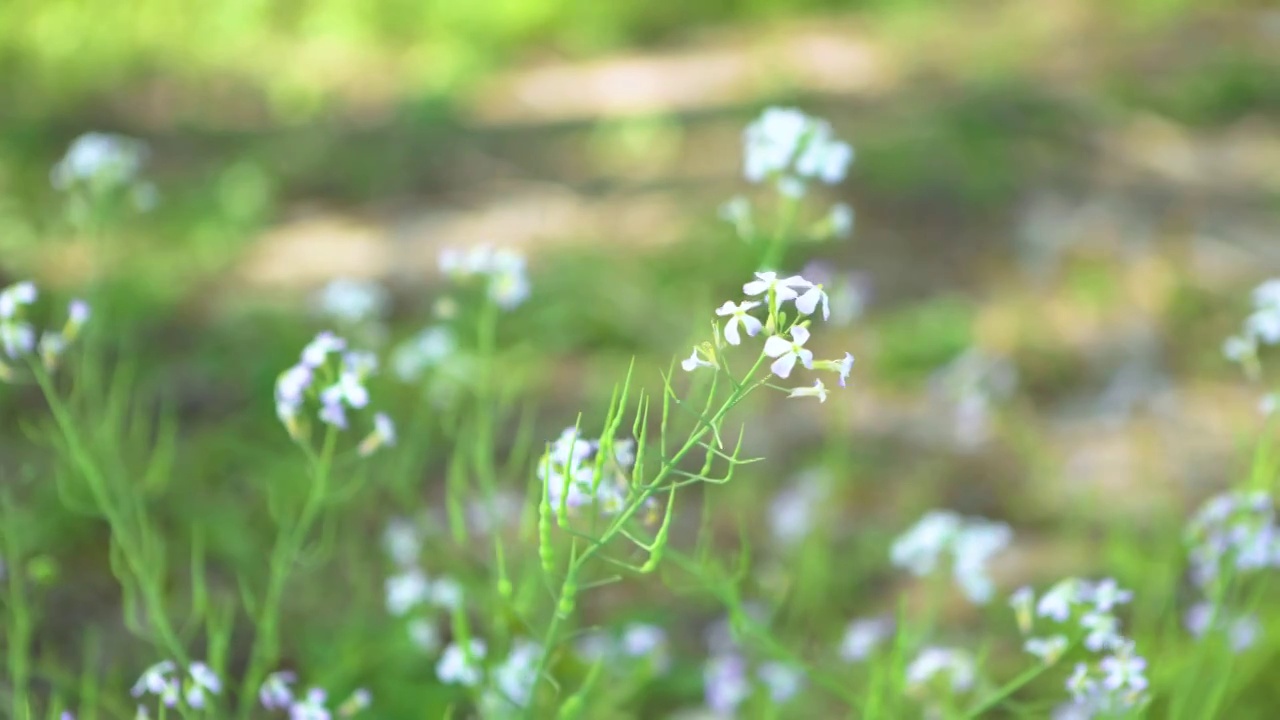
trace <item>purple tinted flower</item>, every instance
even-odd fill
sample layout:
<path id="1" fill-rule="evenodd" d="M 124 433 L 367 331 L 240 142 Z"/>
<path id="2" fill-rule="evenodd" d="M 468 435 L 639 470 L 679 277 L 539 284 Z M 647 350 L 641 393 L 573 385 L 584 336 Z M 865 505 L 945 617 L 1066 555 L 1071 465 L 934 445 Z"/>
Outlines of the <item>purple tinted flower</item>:
<path id="1" fill-rule="evenodd" d="M 290 686 L 296 681 L 296 675 L 288 671 L 281 671 L 270 674 L 265 680 L 259 691 L 259 700 L 264 708 L 270 710 L 278 710 L 288 708 L 293 703 L 293 694 Z"/>
<path id="2" fill-rule="evenodd" d="M 704 671 L 705 702 L 714 713 L 733 716 L 738 706 L 752 693 L 746 673 L 746 665 L 744 660 L 736 654 L 714 656 L 709 660 Z"/>
<path id="3" fill-rule="evenodd" d="M 313 369 L 322 366 L 330 353 L 342 351 L 346 348 L 346 341 L 328 330 L 317 335 L 304 349 L 301 355 L 302 364 Z"/>

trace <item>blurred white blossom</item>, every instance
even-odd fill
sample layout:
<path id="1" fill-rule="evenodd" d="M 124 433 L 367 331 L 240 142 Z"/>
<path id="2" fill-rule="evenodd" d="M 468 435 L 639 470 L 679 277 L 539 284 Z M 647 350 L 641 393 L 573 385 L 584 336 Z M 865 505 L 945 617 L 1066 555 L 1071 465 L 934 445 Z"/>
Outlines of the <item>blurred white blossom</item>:
<path id="1" fill-rule="evenodd" d="M 945 554 L 951 557 L 953 575 L 968 598 L 975 603 L 983 604 L 989 601 L 995 589 L 986 571 L 990 558 L 1007 546 L 1012 538 L 1012 531 L 1007 525 L 980 518 L 966 518 L 948 511 L 931 511 L 896 540 L 891 549 L 891 559 L 894 565 L 908 570 L 919 577 L 932 573 Z"/>

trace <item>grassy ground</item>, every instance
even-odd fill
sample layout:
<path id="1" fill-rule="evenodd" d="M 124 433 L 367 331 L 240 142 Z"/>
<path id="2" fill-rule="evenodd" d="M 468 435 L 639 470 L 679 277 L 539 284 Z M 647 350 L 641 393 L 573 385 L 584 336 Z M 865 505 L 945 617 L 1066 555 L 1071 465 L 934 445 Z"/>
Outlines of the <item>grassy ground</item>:
<path id="1" fill-rule="evenodd" d="M 1222 169 L 1259 145 L 1218 152 L 1242 127 L 1275 133 L 1275 63 L 1248 3 L 1201 15 L 1178 3 L 1127 3 L 1089 18 L 1106 32 L 1078 85 L 1048 86 L 1033 43 L 995 42 L 1019 27 L 992 28 L 985 41 L 929 41 L 983 22 L 973 11 L 884 3 L 845 17 L 913 63 L 892 93 L 871 99 L 794 90 L 670 119 L 628 151 L 626 134 L 585 121 L 521 129 L 472 124 L 467 109 L 493 72 L 552 55 L 585 60 L 619 49 L 699 42 L 690 29 L 735 22 L 749 34 L 785 15 L 827 8 L 739 2 L 606 11 L 576 3 L 442 5 L 317 3 L 275 9 L 224 2 L 181 24 L 165 2 L 85 18 L 75 3 L 14 3 L 0 10 L 7 93 L 26 98 L 0 125 L 0 268 L 6 281 L 37 278 L 53 326 L 66 299 L 86 295 L 95 314 L 48 387 L 24 381 L 0 386 L 0 463 L 4 504 L 5 707 L 17 717 L 131 717 L 129 687 L 147 665 L 164 658 L 208 661 L 226 685 L 208 718 L 243 715 L 265 671 L 288 668 L 340 701 L 358 687 L 371 691 L 370 718 L 468 717 L 481 694 L 440 680 L 434 652 L 414 646 L 411 619 L 387 613 L 386 580 L 400 571 L 381 546 L 388 522 L 410 517 L 424 535 L 421 568 L 462 584 L 465 603 L 429 616 L 443 641 L 474 635 L 488 641 L 491 676 L 522 637 L 548 647 L 531 716 L 555 717 L 581 689 L 581 718 L 667 717 L 705 705 L 706 631 L 727 614 L 738 620 L 738 652 L 752 662 L 806 666 L 805 692 L 778 703 L 758 681 L 741 717 L 919 717 L 932 705 L 946 717 L 1047 717 L 1083 648 L 1036 675 L 1004 597 L 1024 584 L 1043 592 L 1064 576 L 1113 577 L 1136 595 L 1118 614 L 1148 664 L 1152 717 L 1270 717 L 1276 645 L 1264 574 L 1227 584 L 1223 603 L 1256 609 L 1265 632 L 1246 653 L 1193 640 L 1179 625 L 1199 591 L 1188 579 L 1183 526 L 1202 499 L 1229 486 L 1273 491 L 1272 431 L 1254 411 L 1259 388 L 1221 357 L 1220 344 L 1248 309 L 1248 292 L 1275 269 L 1276 177 Z M 819 357 L 857 356 L 850 384 L 823 403 L 764 390 L 734 407 L 719 432 L 761 462 L 738 466 L 730 484 L 697 483 L 678 491 L 663 563 L 651 574 L 593 562 L 569 574 L 584 547 L 566 528 L 539 526 L 535 465 L 545 444 L 580 417 L 585 435 L 599 437 L 614 390 L 633 367 L 621 440 L 648 396 L 646 481 L 675 453 L 656 442 L 666 374 L 760 264 L 765 251 L 713 219 L 717 202 L 739 191 L 737 131 L 764 100 L 793 100 L 832 121 L 859 151 L 850 182 L 812 198 L 815 218 L 834 200 L 852 201 L 858 213 L 853 240 L 810 244 L 789 233 L 782 268 L 795 273 L 815 258 L 870 278 L 868 306 L 855 323 L 814 328 Z M 452 302 L 461 351 L 424 379 L 406 385 L 388 370 L 368 382 L 375 406 L 398 423 L 398 443 L 363 460 L 352 456 L 368 417 L 331 463 L 293 443 L 275 416 L 272 385 L 326 321 L 308 310 L 301 291 L 246 284 L 243 271 L 273 223 L 314 204 L 390 228 L 398 208 L 460 204 L 505 192 L 512 181 L 558 183 L 590 201 L 652 191 L 670 198 L 683 222 L 654 225 L 666 241 L 621 248 L 598 226 L 567 242 L 529 246 L 531 299 L 491 325 L 483 294 L 433 273 L 383 273 L 391 290 L 382 359 Z M 989 565 L 998 591 L 989 605 L 971 604 L 947 577 L 920 580 L 888 562 L 892 541 L 935 507 L 1009 523 L 1015 538 Z M 48 170 L 74 134 L 93 125 L 146 136 L 155 153 L 141 176 L 159 186 L 160 204 L 144 215 L 112 203 L 82 213 L 47 183 Z M 609 661 L 599 669 L 574 649 L 578 631 L 652 622 L 668 635 L 671 667 Z M 936 373 L 972 348 L 1017 370 L 1009 393 L 986 390 L 987 415 L 962 415 Z M 924 646 L 964 647 L 982 662 L 970 693 L 906 687 L 905 667 Z M 897 615 L 902 630 L 867 664 L 836 658 L 851 619 Z M 493 533 L 463 521 L 471 505 L 514 495 L 518 509 Z M 666 137 L 677 147 L 647 180 L 625 169 Z M 772 526 L 787 490 L 804 533 L 790 543 Z M 192 118 L 165 97 L 248 109 Z M 668 446 L 699 430 L 695 417 L 672 407 Z M 1184 147 L 1221 175 L 1188 176 L 1170 156 Z M 650 556 L 614 536 L 609 555 L 640 565 Z M 701 473 L 701 455 L 671 464 L 682 473 L 723 475 L 725 457 Z M 434 257 L 439 245 L 412 236 L 401 259 Z M 378 123 L 355 122 L 364 91 L 381 110 Z M 821 500 L 804 502 L 805 477 L 825 479 Z M 1170 137 L 1126 156 L 1115 143 Z M 627 530 L 651 538 L 660 524 L 638 522 Z M 674 367 L 676 387 L 706 393 Z M 566 576 L 582 588 L 565 612 Z"/>

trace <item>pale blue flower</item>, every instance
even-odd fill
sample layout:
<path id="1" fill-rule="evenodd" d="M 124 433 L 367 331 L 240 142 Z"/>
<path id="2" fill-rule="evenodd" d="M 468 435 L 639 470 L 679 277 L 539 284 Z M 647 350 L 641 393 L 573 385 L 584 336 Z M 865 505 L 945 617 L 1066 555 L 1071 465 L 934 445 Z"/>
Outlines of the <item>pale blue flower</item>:
<path id="1" fill-rule="evenodd" d="M 30 281 L 22 281 L 6 288 L 0 292 L 0 320 L 9 320 L 17 315 L 19 308 L 31 305 L 37 299 L 38 293 L 36 286 Z"/>
<path id="2" fill-rule="evenodd" d="M 928 513 L 910 529 L 897 538 L 891 548 L 891 560 L 893 565 L 905 568 L 917 576 L 921 576 L 931 573 L 935 568 L 942 553 L 949 548 L 962 523 L 961 517 L 948 511 L 933 511 Z"/>
<path id="3" fill-rule="evenodd" d="M 318 418 L 324 423 L 345 430 L 348 426 L 345 409 L 340 401 L 334 401 L 331 399 L 322 403 Z"/>
<path id="4" fill-rule="evenodd" d="M 187 704 L 191 707 L 197 709 L 204 708 L 206 694 L 218 695 L 221 691 L 221 681 L 204 662 L 194 662 L 188 669 L 190 680 L 185 693 Z"/>
<path id="5" fill-rule="evenodd" d="M 1110 649 L 1116 649 L 1122 644 L 1123 640 L 1119 633 L 1119 621 L 1115 616 L 1108 613 L 1098 612 L 1088 612 L 1080 620 L 1080 626 L 1088 631 L 1083 642 L 1087 648 L 1095 652 Z"/>
<path id="6" fill-rule="evenodd" d="M 1256 311 L 1246 318 L 1245 329 L 1247 335 L 1266 345 L 1280 344 L 1280 306 L 1264 308 Z"/>
<path id="7" fill-rule="evenodd" d="M 783 547 L 790 548 L 804 540 L 816 528 L 814 513 L 829 496 L 829 478 L 819 471 L 806 471 L 795 482 L 776 494 L 770 504 L 767 518 L 773 540 Z"/>
<path id="8" fill-rule="evenodd" d="M 259 701 L 264 708 L 270 710 L 278 710 L 288 708 L 293 702 L 293 694 L 291 686 L 296 680 L 296 675 L 289 671 L 278 671 L 267 676 L 259 691 Z"/>
<path id="9" fill-rule="evenodd" d="M 1229 360 L 1237 363 L 1241 363 L 1248 359 L 1256 356 L 1257 352 L 1256 342 L 1252 336 L 1230 336 L 1224 342 L 1222 348 L 1222 354 Z"/>
<path id="10" fill-rule="evenodd" d="M 321 400 L 325 405 L 336 404 L 344 404 L 353 409 L 361 409 L 368 405 L 369 399 L 369 394 L 360 376 L 353 372 L 343 371 L 339 376 L 338 381 L 321 392 Z"/>
<path id="11" fill-rule="evenodd" d="M 758 183 L 770 178 L 778 178 L 780 190 L 785 183 L 791 185 L 790 193 L 803 193 L 803 180 L 816 179 L 833 185 L 843 180 L 854 157 L 851 146 L 836 139 L 828 122 L 810 117 L 795 108 L 767 108 L 759 118 L 748 126 L 744 133 L 744 175 L 749 182 Z"/>
<path id="12" fill-rule="evenodd" d="M 325 690 L 313 687 L 309 689 L 305 698 L 292 704 L 289 709 L 290 720 L 331 720 L 331 714 L 326 706 L 327 694 Z"/>
<path id="13" fill-rule="evenodd" d="M 386 413 L 379 412 L 374 415 L 374 430 L 359 444 L 358 453 L 362 456 L 368 456 L 381 447 L 394 446 L 397 438 L 394 422 Z"/>
<path id="14" fill-rule="evenodd" d="M 350 717 L 365 709 L 369 708 L 372 703 L 372 695 L 367 689 L 361 688 L 354 691 L 351 696 L 340 705 L 337 712 L 339 717 L 346 718 Z"/>
<path id="15" fill-rule="evenodd" d="M 470 687 L 478 686 L 483 676 L 483 668 L 480 662 L 485 657 L 487 648 L 484 642 L 478 639 L 471 639 L 466 650 L 456 642 L 451 643 L 444 651 L 436 666 L 436 673 L 439 680 L 447 684 L 458 684 Z"/>
<path id="16" fill-rule="evenodd" d="M 435 653 L 439 648 L 441 640 L 440 632 L 434 623 L 424 618 L 415 618 L 407 625 L 407 631 L 411 642 L 421 651 L 428 654 Z"/>
<path id="17" fill-rule="evenodd" d="M 707 661 L 704 671 L 704 688 L 706 705 L 715 713 L 731 716 L 735 714 L 738 707 L 751 695 L 751 687 L 747 674 L 746 661 L 738 654 L 722 654 L 714 656 Z"/>
<path id="18" fill-rule="evenodd" d="M 761 665 L 757 671 L 757 676 L 765 688 L 771 701 L 776 704 L 785 703 L 795 697 L 803 687 L 805 676 L 802 670 L 780 662 L 769 662 Z"/>
<path id="19" fill-rule="evenodd" d="M 6 355 L 13 359 L 19 359 L 29 355 L 36 349 L 36 332 L 29 323 L 8 321 L 10 322 L 0 322 L 0 342 L 3 346 Z"/>
<path id="20" fill-rule="evenodd" d="M 687 372 L 691 372 L 700 367 L 716 367 L 715 363 L 700 357 L 704 351 L 700 348 L 695 346 L 690 357 L 685 359 L 681 363 L 681 367 Z"/>
<path id="21" fill-rule="evenodd" d="M 827 218 L 827 223 L 830 229 L 831 235 L 837 238 L 846 238 L 852 234 L 855 217 L 853 209 L 846 203 L 838 203 L 831 208 Z"/>
<path id="22" fill-rule="evenodd" d="M 840 645 L 839 654 L 842 659 L 848 662 L 860 662 L 866 660 L 882 644 L 894 634 L 894 622 L 888 618 L 871 618 L 852 622 L 846 629 Z"/>
<path id="23" fill-rule="evenodd" d="M 789 168 L 800 148 L 800 144 L 811 122 L 808 116 L 796 109 L 772 107 L 765 110 L 759 118 L 748 126 L 744 132 L 744 174 L 749 182 L 758 183 Z"/>
<path id="24" fill-rule="evenodd" d="M 303 350 L 301 356 L 302 364 L 313 369 L 317 368 L 324 364 L 329 354 L 345 350 L 347 346 L 346 341 L 328 330 L 318 334 Z"/>
<path id="25" fill-rule="evenodd" d="M 1133 597 L 1132 591 L 1122 589 L 1114 579 L 1106 578 L 1094 585 L 1084 584 L 1081 590 L 1081 598 L 1086 601 L 1092 602 L 1099 612 L 1110 612 L 1116 605 L 1130 602 Z"/>
<path id="26" fill-rule="evenodd" d="M 787 397 L 792 398 L 815 397 L 819 399 L 820 403 L 824 403 L 827 398 L 828 394 L 827 390 L 821 380 L 815 380 L 813 387 L 802 387 L 792 388 Z"/>
<path id="27" fill-rule="evenodd" d="M 1008 604 L 1012 607 L 1020 631 L 1025 635 L 1031 631 L 1033 620 L 1032 616 L 1035 603 L 1035 595 L 1031 587 L 1023 586 L 1010 595 Z"/>
<path id="28" fill-rule="evenodd" d="M 1266 281 L 1258 286 L 1253 292 L 1253 299 L 1255 307 L 1260 309 L 1280 307 L 1280 278 Z"/>
<path id="29" fill-rule="evenodd" d="M 652 666 L 659 671 L 664 671 L 669 665 L 670 661 L 668 641 L 666 632 L 658 626 L 640 623 L 632 623 L 624 628 L 620 640 L 620 646 L 623 653 L 631 658 L 647 658 L 652 662 Z"/>
<path id="30" fill-rule="evenodd" d="M 463 602 L 463 586 L 451 577 L 443 576 L 432 582 L 429 595 L 431 603 L 437 607 L 452 611 L 460 609 Z"/>
<path id="31" fill-rule="evenodd" d="M 760 306 L 760 302 L 749 301 L 737 304 L 727 300 L 716 312 L 717 316 L 729 317 L 724 328 L 724 336 L 729 343 L 735 346 L 741 344 L 740 328 L 753 338 L 764 326 L 760 320 L 747 314 L 750 310 Z"/>
<path id="32" fill-rule="evenodd" d="M 955 579 L 970 600 L 980 604 L 988 602 L 995 589 L 985 571 L 991 557 L 1008 545 L 1013 533 L 1007 525 L 978 518 L 964 518 L 947 511 L 934 511 L 927 514 L 914 526 L 895 541 L 891 549 L 891 560 L 895 566 L 903 567 L 920 576 L 932 573 L 943 553 L 949 553 L 953 558 L 952 568 Z"/>
<path id="33" fill-rule="evenodd" d="M 985 571 L 991 558 L 1008 545 L 1012 538 L 1012 530 L 1005 524 L 974 520 L 970 520 L 955 537 L 953 549 L 955 578 L 971 601 L 981 604 L 989 601 L 994 592 L 994 585 Z"/>
<path id="34" fill-rule="evenodd" d="M 1106 674 L 1102 681 L 1103 686 L 1112 691 L 1119 691 L 1126 690 L 1134 692 L 1141 692 L 1147 688 L 1148 682 L 1144 674 L 1147 666 L 1146 660 L 1140 656 L 1133 654 L 1131 646 L 1127 646 L 1119 652 L 1100 661 L 1099 667 Z"/>
<path id="35" fill-rule="evenodd" d="M 843 181 L 854 156 L 852 147 L 846 143 L 835 139 L 830 125 L 824 121 L 812 120 L 803 150 L 795 162 L 795 170 L 801 177 L 818 179 L 827 184 L 833 185 Z"/>
<path id="36" fill-rule="evenodd" d="M 51 183 L 55 189 L 64 190 L 77 183 L 95 181 L 114 184 L 131 182 L 148 154 L 147 146 L 139 140 L 109 133 L 89 132 L 76 138 L 69 147 L 66 154 L 52 169 L 50 175 Z"/>
<path id="37" fill-rule="evenodd" d="M 167 660 L 153 664 L 145 670 L 131 689 L 130 692 L 133 697 L 139 697 L 148 694 L 166 697 L 172 697 L 176 702 L 176 687 L 178 683 L 177 679 L 173 677 L 176 667 L 174 662 Z M 171 707 L 172 703 L 166 703 Z"/>
<path id="38" fill-rule="evenodd" d="M 524 708 L 529 704 L 537 683 L 537 668 L 543 653 L 541 645 L 525 639 L 518 639 L 514 643 L 506 659 L 494 668 L 492 673 L 493 681 L 501 692 L 501 698 L 517 707 Z"/>
<path id="39" fill-rule="evenodd" d="M 1036 607 L 1037 616 L 1049 618 L 1061 623 L 1066 621 L 1070 616 L 1073 609 L 1081 600 L 1080 581 L 1074 578 L 1068 578 L 1057 583 L 1041 597 Z"/>
<path id="40" fill-rule="evenodd" d="M 1195 604 L 1185 615 L 1184 621 L 1187 628 L 1195 637 L 1202 638 L 1212 630 L 1225 630 L 1233 652 L 1239 653 L 1254 645 L 1261 634 L 1262 628 L 1256 615 L 1249 614 L 1232 617 L 1229 613 L 1216 608 L 1212 603 L 1206 601 Z"/>
<path id="41" fill-rule="evenodd" d="M 972 656 L 964 651 L 950 648 L 928 647 L 921 651 L 906 669 L 906 679 L 908 684 L 917 687 L 927 685 L 936 677 L 945 676 L 949 684 L 949 690 L 953 693 L 960 693 L 972 689 L 976 676 L 976 667 Z"/>
<path id="42" fill-rule="evenodd" d="M 317 293 L 315 302 L 319 311 L 324 315 L 346 323 L 353 324 L 379 319 L 387 310 L 390 300 L 389 293 L 380 283 L 350 278 L 340 278 L 332 281 Z"/>
<path id="43" fill-rule="evenodd" d="M 791 340 L 787 340 L 778 335 L 771 336 L 765 341 L 764 352 L 767 356 L 775 359 L 770 367 L 773 374 L 783 379 L 788 378 L 798 359 L 807 368 L 813 368 L 813 352 L 803 347 L 810 337 L 810 333 L 804 326 L 796 325 L 791 328 L 790 332 Z"/>
<path id="44" fill-rule="evenodd" d="M 1048 637 L 1042 638 L 1033 637 L 1026 640 L 1024 644 L 1024 650 L 1047 664 L 1052 664 L 1058 660 L 1068 647 L 1068 638 L 1060 634 Z"/>
<path id="45" fill-rule="evenodd" d="M 732 198 L 720 206 L 718 214 L 721 219 L 734 225 L 736 231 L 740 238 L 748 240 L 754 233 L 754 229 L 751 214 L 751 205 L 746 197 L 740 195 Z"/>
<path id="46" fill-rule="evenodd" d="M 820 303 L 822 310 L 823 319 L 828 320 L 830 316 L 829 298 L 821 284 L 812 284 L 805 292 L 795 299 L 796 310 L 805 315 L 812 315 Z"/>
<path id="47" fill-rule="evenodd" d="M 394 518 L 389 520 L 382 534 L 382 545 L 384 550 L 397 566 L 403 569 L 407 569 L 416 566 L 420 557 L 423 536 L 414 522 L 404 518 Z"/>
<path id="48" fill-rule="evenodd" d="M 385 580 L 385 594 L 388 611 L 394 616 L 403 616 L 409 612 L 415 607 L 426 602 L 430 596 L 431 589 L 428 577 L 419 569 L 413 568 Z"/>
<path id="49" fill-rule="evenodd" d="M 767 297 L 771 293 L 780 307 L 785 301 L 794 300 L 798 295 L 797 289 L 804 289 L 809 287 L 810 283 L 798 275 L 780 279 L 774 271 L 755 272 L 756 279 L 743 285 L 744 294 L 751 296 L 763 295 Z"/>

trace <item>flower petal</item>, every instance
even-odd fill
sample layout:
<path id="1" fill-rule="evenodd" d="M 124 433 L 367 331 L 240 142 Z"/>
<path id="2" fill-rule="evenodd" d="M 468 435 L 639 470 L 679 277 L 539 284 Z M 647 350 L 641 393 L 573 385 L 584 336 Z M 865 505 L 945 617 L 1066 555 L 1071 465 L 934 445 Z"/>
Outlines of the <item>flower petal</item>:
<path id="1" fill-rule="evenodd" d="M 791 351 L 791 343 L 779 336 L 774 335 L 765 340 L 764 351 L 767 356 L 776 358 Z"/>
<path id="2" fill-rule="evenodd" d="M 739 345 L 741 342 L 738 325 L 739 325 L 739 317 L 735 316 L 730 318 L 725 324 L 724 335 L 727 341 L 732 345 Z"/>
<path id="3" fill-rule="evenodd" d="M 780 357 L 771 364 L 771 372 L 775 375 L 781 378 L 788 378 L 796 362 L 796 354 L 789 352 Z"/>

